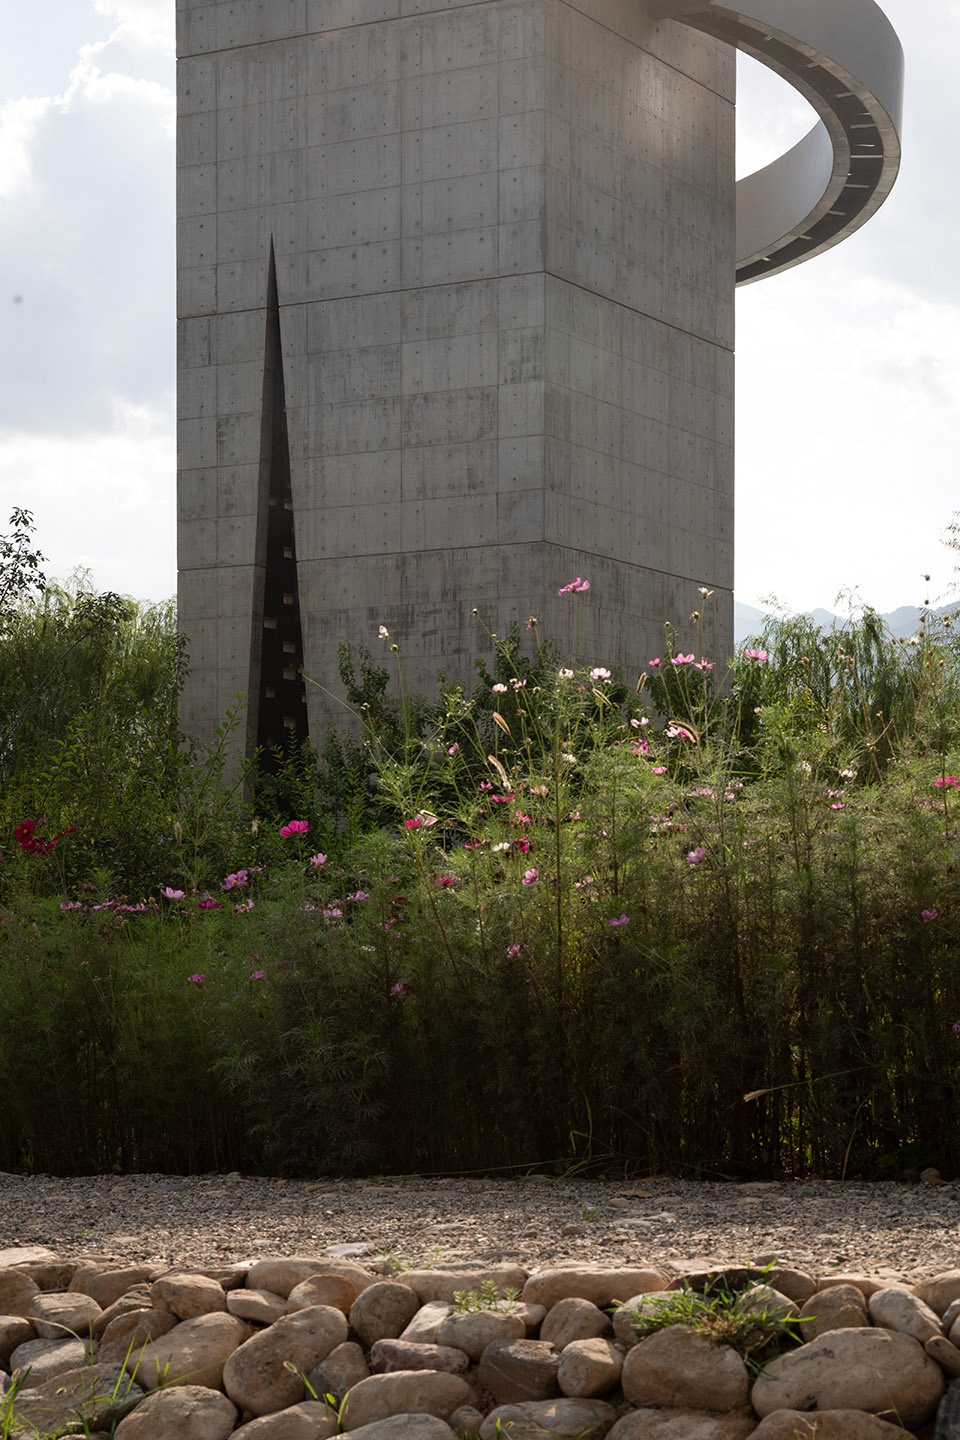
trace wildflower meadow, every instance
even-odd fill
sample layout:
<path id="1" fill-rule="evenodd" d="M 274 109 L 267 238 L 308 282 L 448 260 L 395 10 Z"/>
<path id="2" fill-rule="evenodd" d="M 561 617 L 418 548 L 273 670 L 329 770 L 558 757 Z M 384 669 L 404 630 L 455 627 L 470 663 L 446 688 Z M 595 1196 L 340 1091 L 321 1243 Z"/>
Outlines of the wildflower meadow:
<path id="1" fill-rule="evenodd" d="M 626 676 L 558 654 L 536 628 L 490 643 L 471 691 L 444 684 L 432 698 L 405 693 L 402 640 L 383 628 L 339 657 L 352 722 L 308 747 L 252 758 L 239 778 L 228 774 L 223 754 L 234 716 L 207 751 L 179 734 L 175 705 L 187 663 L 170 609 L 96 595 L 83 577 L 64 588 L 40 583 L 22 524 L 19 558 L 0 552 L 0 894 L 0 1168 L 62 1172 L 240 1170 L 269 1173 L 472 1172 L 888 1177 L 930 1164 L 951 1175 L 960 1170 L 960 905 L 960 646 L 949 618 L 928 618 L 909 642 L 893 641 L 872 611 L 826 634 L 804 619 L 776 620 L 731 659 L 665 643 Z M 572 606 L 594 603 L 587 578 L 557 585 Z M 691 610 L 702 613 L 712 597 L 693 588 Z"/>

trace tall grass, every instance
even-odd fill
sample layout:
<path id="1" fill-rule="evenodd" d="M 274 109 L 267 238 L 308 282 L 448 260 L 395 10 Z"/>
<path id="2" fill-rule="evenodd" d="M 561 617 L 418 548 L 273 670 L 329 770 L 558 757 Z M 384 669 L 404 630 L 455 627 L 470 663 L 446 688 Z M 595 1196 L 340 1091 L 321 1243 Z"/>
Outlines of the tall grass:
<path id="1" fill-rule="evenodd" d="M 26 764 L 16 738 L 5 754 L 0 877 L 0 1085 L 0 1165 L 53 1171 L 240 1168 L 294 1173 L 552 1168 L 558 1172 L 885 1176 L 925 1163 L 956 1173 L 960 995 L 956 877 L 960 796 L 960 655 L 950 622 L 923 625 L 913 643 L 893 643 L 872 612 L 825 636 L 805 621 L 776 621 L 729 663 L 666 647 L 627 678 L 568 664 L 532 632 L 497 643 L 472 695 L 448 686 L 432 702 L 404 696 L 401 647 L 384 635 L 382 657 L 340 657 L 361 725 L 354 737 L 275 761 L 247 803 L 223 786 L 216 755 L 184 754 L 173 718 L 180 663 L 171 629 L 150 629 L 136 609 L 113 621 L 99 678 L 71 681 L 78 705 L 32 735 Z M 28 604 L 22 634 L 44 635 L 42 606 Z M 96 730 L 97 695 L 110 696 L 115 724 Z M 102 746 L 96 767 L 85 756 L 88 733 Z"/>

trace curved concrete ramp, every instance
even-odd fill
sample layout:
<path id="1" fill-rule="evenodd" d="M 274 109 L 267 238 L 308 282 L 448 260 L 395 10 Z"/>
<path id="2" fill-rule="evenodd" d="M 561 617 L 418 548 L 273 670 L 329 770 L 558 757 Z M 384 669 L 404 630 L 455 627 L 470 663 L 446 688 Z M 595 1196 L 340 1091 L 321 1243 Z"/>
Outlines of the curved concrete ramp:
<path id="1" fill-rule="evenodd" d="M 743 0 L 735 7 L 706 0 L 655 0 L 650 9 L 658 19 L 674 19 L 721 38 L 784 76 L 814 107 L 821 119 L 802 141 L 777 160 L 737 183 L 737 281 L 744 284 L 784 270 L 829 248 L 853 232 L 877 210 L 891 190 L 899 168 L 904 58 L 896 33 L 874 0 Z"/>

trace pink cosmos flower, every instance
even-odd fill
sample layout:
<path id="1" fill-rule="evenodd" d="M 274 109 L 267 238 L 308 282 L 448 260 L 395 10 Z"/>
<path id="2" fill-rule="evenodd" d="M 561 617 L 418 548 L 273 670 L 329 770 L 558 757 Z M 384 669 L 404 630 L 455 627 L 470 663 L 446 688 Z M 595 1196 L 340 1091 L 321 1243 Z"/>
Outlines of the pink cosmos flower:
<path id="1" fill-rule="evenodd" d="M 204 974 L 198 973 L 188 976 L 188 983 L 199 985 L 203 985 L 205 978 Z"/>
<path id="2" fill-rule="evenodd" d="M 342 918 L 342 910 L 334 905 L 323 910 L 324 919 L 328 921 L 333 921 Z"/>
<path id="3" fill-rule="evenodd" d="M 539 871 L 535 868 L 531 868 L 524 872 L 522 879 L 523 885 L 527 886 L 532 885 L 537 883 L 539 879 Z"/>
<path id="4" fill-rule="evenodd" d="M 263 969 L 259 969 L 251 972 L 249 977 L 251 981 L 259 981 L 266 977 L 266 971 Z"/>
<path id="5" fill-rule="evenodd" d="M 678 725 L 671 725 L 666 728 L 665 732 L 666 738 L 680 738 L 688 740 L 693 740 L 693 735 L 686 727 Z"/>
<path id="6" fill-rule="evenodd" d="M 327 860 L 327 856 L 323 852 L 319 852 L 309 857 L 309 863 L 314 869 L 318 869 L 325 865 Z"/>
<path id="7" fill-rule="evenodd" d="M 651 773 L 658 776 L 666 775 L 667 771 L 667 767 L 663 766 L 655 766 L 651 768 Z"/>
<path id="8" fill-rule="evenodd" d="M 492 684 L 491 689 L 493 693 L 498 694 L 506 693 L 508 688 L 507 685 L 501 682 Z"/>
<path id="9" fill-rule="evenodd" d="M 691 867 L 696 867 L 702 862 L 707 853 L 705 847 L 701 846 L 696 846 L 688 852 L 686 858 Z"/>
<path id="10" fill-rule="evenodd" d="M 223 908 L 221 903 L 208 895 L 204 895 L 198 902 L 198 908 L 208 909 Z"/>
<path id="11" fill-rule="evenodd" d="M 398 998 L 403 998 L 407 993 L 407 988 L 406 983 L 402 981 L 398 981 L 391 986 L 389 993 L 391 997 Z"/>
<path id="12" fill-rule="evenodd" d="M 649 668 L 656 668 L 661 666 L 662 662 L 661 657 L 656 658 L 652 659 L 648 662 Z"/>
<path id="13" fill-rule="evenodd" d="M 308 822 L 301 820 L 292 820 L 281 827 L 280 832 L 281 837 L 288 838 L 293 835 L 302 835 L 309 832 L 311 828 Z"/>
<path id="14" fill-rule="evenodd" d="M 518 958 L 522 953 L 525 947 L 520 943 L 515 943 L 509 947 L 506 953 L 508 958 Z"/>
<path id="15" fill-rule="evenodd" d="M 571 582 L 565 586 L 559 588 L 558 593 L 561 596 L 567 593 L 584 593 L 590 590 L 590 582 L 578 576 Z"/>
<path id="16" fill-rule="evenodd" d="M 921 919 L 925 922 L 930 922 L 936 919 L 938 914 L 937 908 L 932 907 L 921 910 Z"/>
<path id="17" fill-rule="evenodd" d="M 166 886 L 161 890 L 161 894 L 166 898 L 170 900 L 177 900 L 185 898 L 185 891 Z"/>
<path id="18" fill-rule="evenodd" d="M 681 653 L 671 658 L 671 663 L 675 666 L 681 666 L 694 663 L 696 656 L 692 653 L 685 655 Z"/>
<path id="19" fill-rule="evenodd" d="M 934 782 L 935 787 L 940 788 L 955 788 L 960 787 L 960 777 L 953 775 L 943 777 L 937 777 Z"/>
<path id="20" fill-rule="evenodd" d="M 247 884 L 248 880 L 248 873 L 244 868 L 237 872 L 227 875 L 222 883 L 221 888 L 226 891 L 235 888 L 241 888 Z"/>
<path id="21" fill-rule="evenodd" d="M 606 667 L 596 667 L 590 671 L 590 679 L 594 681 L 605 681 L 611 679 L 611 672 Z"/>
<path id="22" fill-rule="evenodd" d="M 362 903 L 370 898 L 368 892 L 359 889 L 355 893 L 346 895 L 347 902 Z"/>
<path id="23" fill-rule="evenodd" d="M 629 923 L 629 917 L 626 915 L 622 915 L 617 918 L 611 918 L 608 923 L 613 927 L 619 927 Z"/>
<path id="24" fill-rule="evenodd" d="M 459 751 L 460 747 L 457 741 L 448 748 L 447 754 L 451 756 L 455 756 Z"/>
<path id="25" fill-rule="evenodd" d="M 700 661 L 693 667 L 701 671 L 711 671 L 714 667 L 714 662 L 709 662 L 705 657 L 701 657 Z"/>
<path id="26" fill-rule="evenodd" d="M 745 657 L 763 663 L 769 661 L 769 655 L 767 651 L 763 649 L 745 648 L 744 653 Z"/>

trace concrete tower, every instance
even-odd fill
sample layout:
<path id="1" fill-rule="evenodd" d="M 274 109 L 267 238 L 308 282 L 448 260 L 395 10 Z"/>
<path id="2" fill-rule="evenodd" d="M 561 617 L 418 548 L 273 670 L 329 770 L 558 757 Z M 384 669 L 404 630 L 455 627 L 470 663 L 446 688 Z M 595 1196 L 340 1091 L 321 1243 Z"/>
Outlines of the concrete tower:
<path id="1" fill-rule="evenodd" d="M 430 690 L 437 669 L 465 679 L 489 644 L 473 612 L 499 633 L 529 616 L 571 652 L 573 606 L 556 591 L 577 574 L 592 581 L 579 613 L 580 657 L 634 672 L 661 648 L 665 620 L 683 630 L 702 585 L 714 590 L 707 643 L 716 656 L 731 648 L 733 565 L 733 363 L 735 282 L 775 272 L 839 240 L 879 206 L 897 173 L 902 52 L 874 0 L 745 0 L 736 9 L 699 0 L 179 0 L 179 498 L 180 622 L 193 662 L 182 716 L 189 732 L 208 737 L 240 694 L 248 698 L 248 736 L 265 743 L 336 719 L 336 708 L 302 674 L 335 691 L 338 642 L 375 642 L 382 623 L 401 645 L 410 688 Z M 823 120 L 793 152 L 737 187 L 734 180 L 735 45 L 779 69 L 812 100 Z"/>

